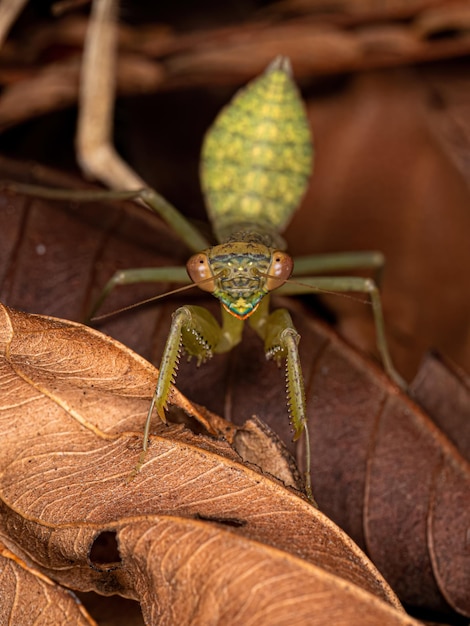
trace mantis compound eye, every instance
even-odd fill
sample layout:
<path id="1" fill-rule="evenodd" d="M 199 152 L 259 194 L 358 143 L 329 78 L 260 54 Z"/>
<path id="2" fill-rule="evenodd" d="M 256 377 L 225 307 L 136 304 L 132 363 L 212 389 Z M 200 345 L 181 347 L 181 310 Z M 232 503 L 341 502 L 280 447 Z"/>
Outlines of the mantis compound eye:
<path id="1" fill-rule="evenodd" d="M 272 254 L 270 266 L 268 270 L 268 277 L 266 281 L 266 287 L 268 291 L 271 291 L 277 289 L 285 283 L 291 275 L 293 270 L 293 260 L 287 253 L 275 250 Z"/>
<path id="2" fill-rule="evenodd" d="M 201 289 L 212 293 L 215 289 L 215 283 L 213 273 L 209 263 L 208 257 L 206 253 L 202 252 L 191 256 L 186 265 L 187 272 L 192 281 Z"/>

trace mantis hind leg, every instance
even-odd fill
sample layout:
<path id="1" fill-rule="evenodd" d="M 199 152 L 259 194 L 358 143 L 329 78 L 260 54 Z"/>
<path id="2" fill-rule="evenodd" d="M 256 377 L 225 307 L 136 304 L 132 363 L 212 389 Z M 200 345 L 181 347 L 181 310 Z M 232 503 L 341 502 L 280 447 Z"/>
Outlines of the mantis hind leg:
<path id="1" fill-rule="evenodd" d="M 376 342 L 382 361 L 384 369 L 392 380 L 402 389 L 406 390 L 407 386 L 405 381 L 394 367 L 389 351 L 385 333 L 385 326 L 380 294 L 376 284 L 371 278 L 351 277 L 299 277 L 299 283 L 290 282 L 283 285 L 277 292 L 290 295 L 311 293 L 316 291 L 320 293 L 323 291 L 346 293 L 357 292 L 369 295 L 371 302 L 376 332 Z"/>
<path id="2" fill-rule="evenodd" d="M 208 242 L 190 222 L 172 205 L 154 190 L 148 187 L 144 181 L 117 153 L 112 140 L 112 128 L 115 92 L 115 79 L 117 59 L 116 32 L 117 0 L 96 0 L 92 5 L 90 21 L 86 37 L 81 74 L 79 100 L 79 112 L 76 143 L 77 157 L 84 172 L 113 189 L 139 190 L 138 197 L 145 205 L 153 210 L 178 233 L 192 251 L 196 252 L 209 246 Z"/>

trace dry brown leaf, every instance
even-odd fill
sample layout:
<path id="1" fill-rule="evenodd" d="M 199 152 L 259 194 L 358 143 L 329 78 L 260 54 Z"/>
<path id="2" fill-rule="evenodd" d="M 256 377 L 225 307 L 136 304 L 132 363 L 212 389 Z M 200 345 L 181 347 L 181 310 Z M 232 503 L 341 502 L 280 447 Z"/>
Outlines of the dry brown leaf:
<path id="1" fill-rule="evenodd" d="M 438 426 L 449 438 L 463 457 L 470 462 L 470 381 L 468 375 L 460 368 L 448 360 L 436 354 L 427 354 L 411 387 L 413 395 Z"/>
<path id="2" fill-rule="evenodd" d="M 291 304 L 290 309 L 307 348 L 315 346 L 316 354 L 303 366 L 307 381 L 310 430 L 312 434 L 312 478 L 319 506 L 361 545 L 398 592 L 401 599 L 411 605 L 421 604 L 438 609 L 445 608 L 444 597 L 456 611 L 470 613 L 467 591 L 470 579 L 470 563 L 467 551 L 462 548 L 462 538 L 469 523 L 469 509 L 466 505 L 470 491 L 470 466 L 427 416 L 405 396 L 396 392 L 380 372 L 376 372 L 353 350 L 327 329 L 299 315 Z M 445 398 L 450 389 L 440 385 Z M 441 572 L 441 567 L 446 569 L 445 577 Z"/>
<path id="3" fill-rule="evenodd" d="M 234 430 L 234 435 L 228 439 L 235 449 L 245 461 L 251 462 L 262 467 L 264 471 L 280 479 L 285 485 L 299 489 L 299 485 L 302 485 L 302 479 L 293 458 L 289 453 L 285 445 L 264 423 L 255 416 L 251 419 L 246 421 L 243 426 Z"/>
<path id="4" fill-rule="evenodd" d="M 2 307 L 1 334 L 2 353 L 1 368 L 2 389 L 1 426 L 2 430 L 1 519 L 2 529 L 17 553 L 57 581 L 78 590 L 137 597 L 125 571 L 116 571 L 112 563 L 100 568 L 93 561 L 93 543 L 101 534 L 156 514 L 176 515 L 231 527 L 240 541 L 257 541 L 317 565 L 328 574 L 344 579 L 343 588 L 357 585 L 395 607 L 400 607 L 392 591 L 356 545 L 326 517 L 300 497 L 242 462 L 227 444 L 193 434 L 177 426 L 156 425 L 145 465 L 133 480 L 129 480 L 140 452 L 140 435 L 156 374 L 150 365 L 113 340 L 78 324 L 21 313 Z M 179 402 L 176 392 L 172 401 Z"/>
<path id="5" fill-rule="evenodd" d="M 333 333 L 293 305 L 283 301 L 287 305 L 302 336 L 303 367 L 307 385 L 307 402 L 311 435 L 312 477 L 316 499 L 323 510 L 364 548 L 405 602 L 443 610 L 448 602 L 456 610 L 468 615 L 468 587 L 470 579 L 470 563 L 462 542 L 469 519 L 468 495 L 470 491 L 470 467 L 452 444 L 426 415 L 404 395 L 397 392 L 378 369 L 374 368 Z M 261 367 L 259 353 L 254 338 L 242 345 L 236 355 L 236 363 L 232 364 L 233 380 L 239 383 L 239 390 L 231 390 L 231 410 L 235 419 L 249 406 L 267 419 L 272 427 L 286 439 L 289 435 L 282 404 L 281 374 L 276 394 L 272 377 L 254 379 L 252 372 L 243 373 L 243 369 Z M 440 393 L 436 402 L 443 403 L 454 387 L 441 380 L 435 391 Z M 470 416 L 470 404 L 468 400 L 461 405 L 462 415 Z"/>
<path id="6" fill-rule="evenodd" d="M 463 35 L 467 34 L 470 28 L 470 13 L 468 5 L 464 2 L 459 2 L 449 5 L 443 4 L 440 6 L 431 7 L 424 11 L 415 22 L 414 27 L 416 31 L 421 37 L 430 39 L 445 33 L 451 33 Z"/>
<path id="7" fill-rule="evenodd" d="M 12 626 L 56 626 L 60 624 L 73 624 L 79 626 L 97 626 L 95 621 L 89 616 L 84 608 L 74 595 L 53 582 L 37 570 L 28 566 L 5 546 L 0 542 L 0 590 L 1 594 L 0 611 L 0 624 Z"/>
<path id="8" fill-rule="evenodd" d="M 155 517 L 154 519 L 121 526 L 117 535 L 124 566 L 128 565 L 128 574 L 142 599 L 143 612 L 149 624 L 171 625 L 176 623 L 198 625 L 212 624 L 290 626 L 294 624 L 325 625 L 412 625 L 415 621 L 345 581 L 326 573 L 315 565 L 263 544 L 245 538 L 217 526 L 193 520 Z"/>

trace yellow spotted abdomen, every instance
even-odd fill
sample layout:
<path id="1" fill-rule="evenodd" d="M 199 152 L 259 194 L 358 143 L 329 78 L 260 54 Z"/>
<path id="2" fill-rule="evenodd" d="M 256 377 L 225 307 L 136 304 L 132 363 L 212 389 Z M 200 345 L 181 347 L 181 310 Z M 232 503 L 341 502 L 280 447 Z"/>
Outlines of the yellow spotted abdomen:
<path id="1" fill-rule="evenodd" d="M 291 76 L 290 65 L 287 59 L 279 57 L 268 68 L 265 73 L 238 92 L 228 106 L 223 109 L 205 136 L 201 161 L 201 180 L 208 211 L 215 233 L 219 240 L 225 240 L 239 224 L 253 223 L 268 230 L 282 231 L 297 208 L 307 187 L 312 167 L 312 142 L 306 112 L 298 90 Z"/>

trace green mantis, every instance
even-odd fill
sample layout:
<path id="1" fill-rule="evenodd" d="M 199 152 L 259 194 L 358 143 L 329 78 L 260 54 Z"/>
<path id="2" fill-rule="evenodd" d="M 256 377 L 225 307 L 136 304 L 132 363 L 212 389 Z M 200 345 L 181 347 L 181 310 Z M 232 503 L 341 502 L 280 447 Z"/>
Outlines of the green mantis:
<path id="1" fill-rule="evenodd" d="M 356 252 L 333 255 L 309 256 L 291 260 L 281 234 L 297 208 L 306 189 L 312 166 L 312 141 L 302 100 L 292 79 L 289 60 L 278 57 L 262 75 L 237 94 L 232 103 L 224 109 L 206 135 L 201 158 L 201 179 L 209 216 L 218 245 L 213 246 L 169 203 L 146 184 L 117 154 L 111 141 L 116 51 L 116 29 L 117 4 L 115 0 L 95 0 L 92 7 L 80 82 L 80 111 L 76 142 L 78 158 L 85 172 L 115 189 L 134 190 L 109 194 L 108 198 L 134 198 L 153 210 L 176 231 L 194 254 L 185 267 L 146 268 L 119 271 L 107 283 L 91 314 L 95 315 L 108 295 L 116 286 L 145 281 L 188 283 L 187 271 L 194 284 L 218 298 L 221 303 L 221 325 L 205 308 L 186 305 L 175 311 L 163 354 L 155 392 L 146 418 L 142 451 L 137 468 L 144 463 L 154 408 L 163 422 L 177 371 L 181 347 L 200 364 L 214 354 L 227 352 L 240 342 L 245 320 L 263 340 L 266 356 L 286 366 L 287 404 L 296 440 L 305 432 L 306 457 L 305 482 L 307 494 L 312 497 L 310 479 L 310 451 L 304 385 L 298 350 L 299 336 L 286 309 L 269 310 L 269 293 L 298 294 L 315 291 L 362 292 L 370 297 L 376 328 L 377 344 L 386 372 L 402 389 L 406 385 L 392 364 L 386 341 L 380 296 L 374 280 L 359 277 L 318 275 L 331 270 L 348 272 L 357 268 L 381 269 L 384 257 L 378 252 Z M 74 198 L 81 201 L 98 199 L 96 192 L 89 194 L 58 190 L 47 190 L 16 185 L 18 191 L 48 198 Z M 12 21 L 18 9 L 11 5 L 8 23 Z M 302 279 L 291 281 L 291 275 Z"/>
<path id="2" fill-rule="evenodd" d="M 398 385 L 405 385 L 392 364 L 386 344 L 380 298 L 373 280 L 354 277 L 304 277 L 301 282 L 288 282 L 296 264 L 285 251 L 286 245 L 280 234 L 297 208 L 307 187 L 312 167 L 312 143 L 305 109 L 292 77 L 289 60 L 278 56 L 263 74 L 238 93 L 230 104 L 222 111 L 205 137 L 201 161 L 201 181 L 213 230 L 219 243 L 196 253 L 189 260 L 186 267 L 192 282 L 221 301 L 221 324 L 203 307 L 188 305 L 175 310 L 162 358 L 158 380 L 145 425 L 143 451 L 147 450 L 153 408 L 163 421 L 182 348 L 200 364 L 215 354 L 227 352 L 240 342 L 243 325 L 246 320 L 262 339 L 267 358 L 285 362 L 288 410 L 296 440 L 305 432 L 306 444 L 306 489 L 310 496 L 310 454 L 304 386 L 298 349 L 299 337 L 287 309 L 269 310 L 269 294 L 275 290 L 291 294 L 312 291 L 363 292 L 370 295 L 377 329 L 377 341 L 386 371 Z M 324 268 L 380 267 L 381 255 L 371 252 L 299 258 L 297 273 L 319 272 Z M 183 268 L 149 269 L 119 271 L 106 285 L 97 307 L 115 286 L 145 280 L 166 280 L 188 282 Z M 196 240 L 188 236 L 194 248 L 200 244 L 200 236 Z"/>
<path id="3" fill-rule="evenodd" d="M 156 211 L 179 233 L 194 252 L 185 267 L 120 270 L 109 280 L 93 310 L 94 315 L 110 292 L 118 285 L 147 281 L 168 281 L 187 284 L 188 275 L 195 285 L 216 297 L 221 303 L 221 324 L 206 308 L 190 305 L 182 306 L 174 312 L 171 327 L 162 356 L 159 375 L 144 429 L 143 449 L 138 466 L 145 460 L 154 408 L 162 421 L 166 421 L 165 411 L 171 395 L 171 387 L 176 377 L 181 349 L 201 363 L 217 354 L 229 351 L 240 342 L 245 320 L 263 340 L 266 357 L 285 364 L 288 411 L 296 440 L 304 433 L 306 449 L 305 483 L 307 494 L 312 497 L 310 478 L 310 451 L 305 393 L 298 346 L 300 338 L 286 309 L 269 310 L 270 293 L 275 290 L 284 294 L 299 294 L 313 291 L 362 292 L 370 296 L 377 332 L 377 343 L 386 372 L 399 386 L 404 387 L 404 382 L 393 366 L 386 343 L 380 297 L 374 280 L 356 277 L 309 276 L 333 269 L 346 271 L 357 268 L 380 268 L 383 261 L 382 254 L 366 252 L 302 257 L 294 260 L 287 254 L 282 232 L 296 210 L 307 187 L 312 167 L 312 142 L 306 113 L 287 58 L 278 56 L 264 73 L 235 95 L 234 99 L 219 115 L 205 137 L 201 161 L 201 179 L 209 216 L 218 244 L 213 246 L 172 207 L 150 189 L 117 195 L 136 196 Z M 300 281 L 290 281 L 291 275 L 302 276 Z"/>

